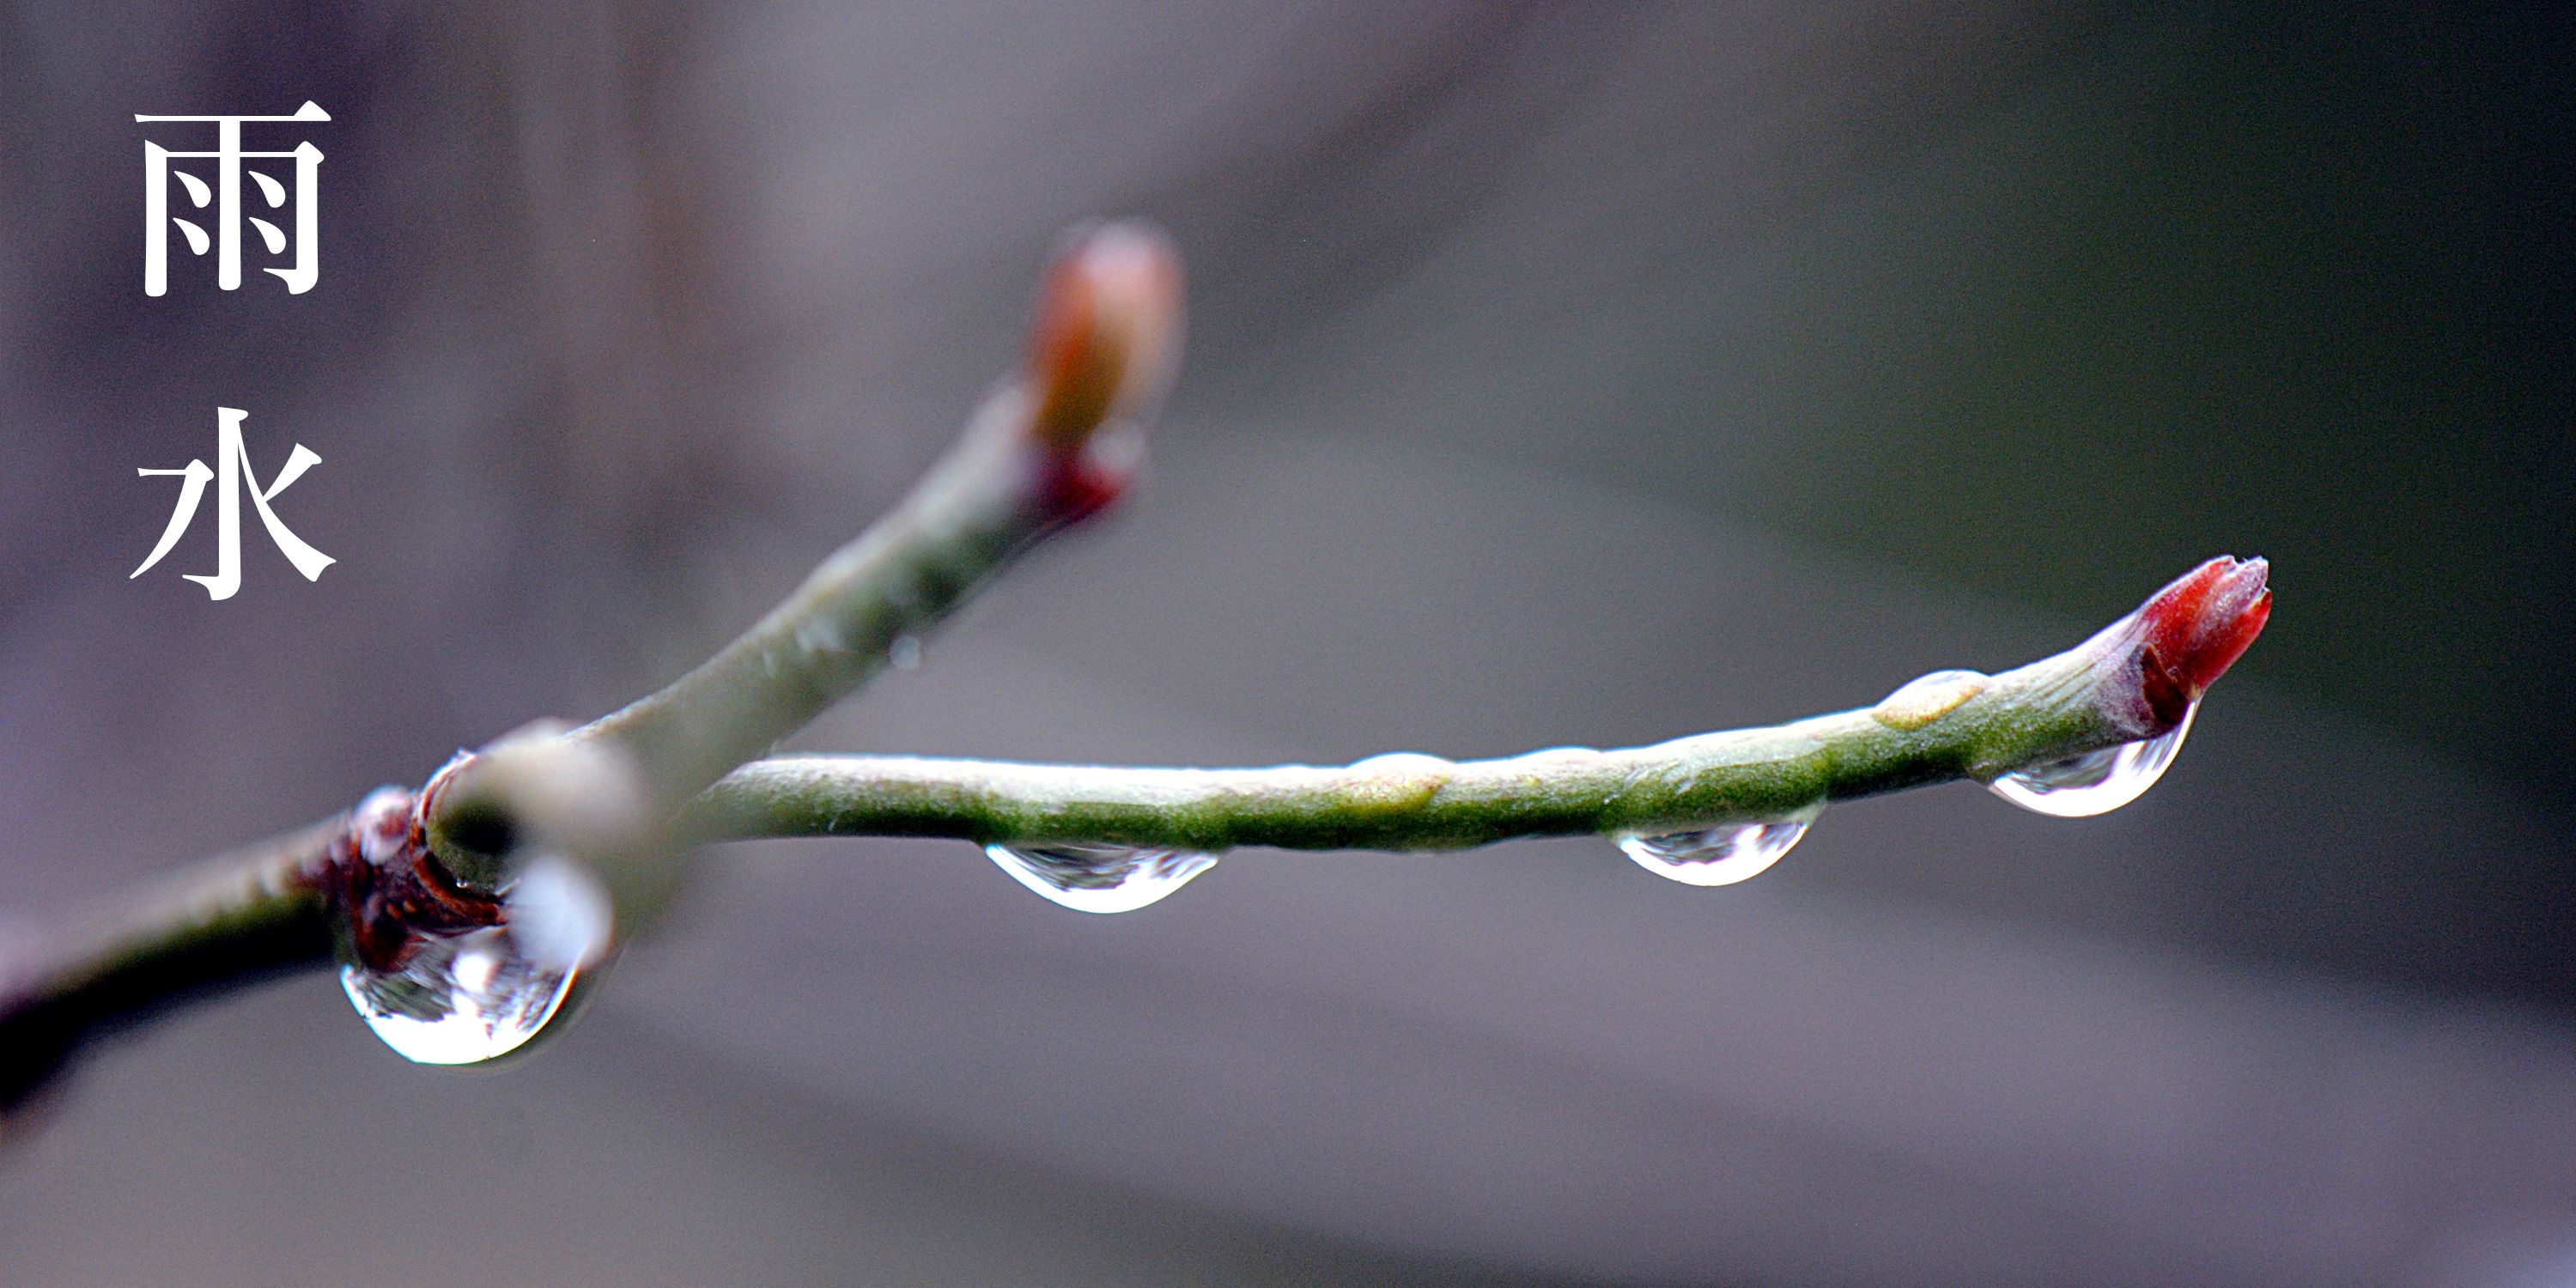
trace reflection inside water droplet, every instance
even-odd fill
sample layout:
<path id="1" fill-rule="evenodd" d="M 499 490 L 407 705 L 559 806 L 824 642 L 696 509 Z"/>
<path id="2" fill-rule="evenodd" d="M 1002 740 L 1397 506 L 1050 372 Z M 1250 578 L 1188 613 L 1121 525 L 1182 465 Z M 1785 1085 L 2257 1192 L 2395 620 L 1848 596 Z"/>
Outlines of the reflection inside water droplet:
<path id="1" fill-rule="evenodd" d="M 1696 886 L 1722 886 L 1744 881 L 1767 870 L 1802 839 L 1818 812 L 1812 811 L 1786 819 L 1727 824 L 1661 835 L 1623 837 L 1619 842 L 1621 849 L 1646 870 L 1675 881 Z"/>
<path id="2" fill-rule="evenodd" d="M 1161 900 L 1216 863 L 1218 855 L 1195 851 L 1096 843 L 1054 842 L 1039 844 L 993 844 L 985 851 L 1003 870 L 1040 895 L 1067 908 L 1094 913 L 1117 913 L 1141 908 Z"/>
<path id="3" fill-rule="evenodd" d="M 461 1065 L 490 1060 L 523 1046 L 553 1019 L 580 972 L 604 959 L 612 937 L 609 897 L 592 876 L 568 860 L 550 856 L 531 862 L 504 899 L 505 922 L 454 936 L 421 936 L 403 965 L 382 972 L 352 963 L 342 966 L 341 981 L 353 1005 L 379 1038 L 402 1056 L 422 1064 Z"/>
<path id="4" fill-rule="evenodd" d="M 2156 783 L 2172 763 L 2189 730 L 2199 705 L 2195 700 L 2172 730 L 2160 736 L 2089 752 L 2001 776 L 1989 785 L 1994 793 L 2023 808 L 2055 817 L 2084 817 L 2106 813 L 2134 801 Z"/>

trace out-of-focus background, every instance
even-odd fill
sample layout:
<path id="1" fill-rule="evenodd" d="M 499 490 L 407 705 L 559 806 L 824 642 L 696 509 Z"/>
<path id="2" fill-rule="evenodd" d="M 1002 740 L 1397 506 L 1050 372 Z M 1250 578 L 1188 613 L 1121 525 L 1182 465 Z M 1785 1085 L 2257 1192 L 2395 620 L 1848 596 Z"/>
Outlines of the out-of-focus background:
<path id="1" fill-rule="evenodd" d="M 1163 905 L 1109 919 L 1043 904 L 962 843 L 822 841 L 723 850 L 571 1033 L 486 1076 L 409 1067 L 375 1042 L 324 976 L 288 980 L 112 1044 L 80 1073 L 47 1130 L 0 1161 L 0 1283 L 1372 1283 L 2564 1285 L 2576 1281 L 2576 876 L 2569 858 L 2571 359 L 2570 21 L 2541 7 L 1823 2 L 1744 5 L 50 3 L 0 12 L 0 543 L 0 909 L 53 918 L 179 861 L 318 817 L 537 715 L 595 715 L 721 643 L 907 485 L 1015 352 L 1037 264 L 1069 222 L 1131 212 L 1169 226 L 1192 267 L 1192 349 L 1142 492 L 1114 522 L 1034 561 L 805 741 L 813 747 L 1207 764 L 1630 743 L 1863 703 L 1933 666 L 2005 667 L 2068 644 L 2210 553 L 2271 556 L 2279 610 L 2155 793 L 2089 823 L 2032 817 L 1963 785 L 1834 809 L 1772 874 L 1727 890 L 1672 886 L 1589 840 L 1435 857 L 1239 853 Z M 294 130 L 324 150 L 321 285 L 291 298 L 263 274 L 230 294 L 182 255 L 165 299 L 140 292 L 140 113 L 285 112 L 311 98 L 334 120 Z M 216 604 L 178 574 L 212 570 L 211 511 L 162 568 L 127 580 L 170 514 L 173 482 L 134 474 L 213 454 L 216 405 L 241 407 L 262 477 L 299 441 L 323 462 L 278 501 L 285 522 L 340 563 L 309 585 L 251 528 L 240 597 Z"/>

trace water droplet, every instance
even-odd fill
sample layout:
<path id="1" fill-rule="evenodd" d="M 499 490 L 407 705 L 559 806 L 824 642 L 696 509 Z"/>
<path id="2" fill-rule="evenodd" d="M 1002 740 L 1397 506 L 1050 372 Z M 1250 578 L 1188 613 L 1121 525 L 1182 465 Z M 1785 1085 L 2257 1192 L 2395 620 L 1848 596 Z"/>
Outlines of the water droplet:
<path id="1" fill-rule="evenodd" d="M 2199 703 L 2193 702 L 2173 729 L 2160 736 L 2089 752 L 2001 776 L 1990 784 L 1991 791 L 2022 808 L 2057 817 L 2085 817 L 2106 813 L 2134 801 L 2156 783 L 2172 763 L 2189 730 Z"/>
<path id="2" fill-rule="evenodd" d="M 1053 842 L 1041 844 L 998 844 L 986 846 L 987 854 L 1006 872 L 1039 895 L 1065 907 L 1092 913 L 1117 913 L 1145 907 L 1164 898 L 1216 863 L 1218 855 L 1195 851 L 1110 844 Z"/>
<path id="3" fill-rule="evenodd" d="M 1765 871 L 1797 844 L 1820 811 L 1813 810 L 1785 819 L 1727 824 L 1661 835 L 1624 837 L 1619 842 L 1621 849 L 1646 870 L 1681 883 L 1698 886 L 1722 886 L 1744 881 Z"/>
<path id="4" fill-rule="evenodd" d="M 604 959 L 612 937 L 608 895 L 593 877 L 569 860 L 548 856 L 531 862 L 504 898 L 505 922 L 454 936 L 421 936 L 405 964 L 385 972 L 347 963 L 340 975 L 352 1003 L 377 1036 L 405 1058 L 424 1064 L 461 1065 L 495 1059 L 529 1042 L 556 1014 L 580 971 Z"/>
<path id="5" fill-rule="evenodd" d="M 897 670 L 910 671 L 918 668 L 922 659 L 922 644 L 916 636 L 909 634 L 900 634 L 892 641 L 888 650 L 889 663 Z"/>

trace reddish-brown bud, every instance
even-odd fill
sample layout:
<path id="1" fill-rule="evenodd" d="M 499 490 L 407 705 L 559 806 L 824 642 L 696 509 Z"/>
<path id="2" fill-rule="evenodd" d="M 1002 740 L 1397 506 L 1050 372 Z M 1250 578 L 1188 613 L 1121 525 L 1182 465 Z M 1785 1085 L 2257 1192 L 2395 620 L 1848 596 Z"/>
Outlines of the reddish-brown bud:
<path id="1" fill-rule="evenodd" d="M 2171 726 L 2245 652 L 2266 624 L 2271 606 L 2267 562 L 2260 558 L 2241 561 L 2224 555 L 2211 559 L 2159 591 L 2137 611 L 2139 678 L 2145 702 L 2159 725 Z"/>
<path id="2" fill-rule="evenodd" d="M 1181 261 L 1167 236 L 1148 224 L 1126 221 L 1089 226 L 1070 234 L 1048 268 L 1039 292 L 1027 368 L 1035 402 L 1031 425 L 1035 436 L 1060 456 L 1078 451 L 1108 421 L 1144 419 L 1159 401 L 1178 364 L 1183 308 Z"/>
<path id="3" fill-rule="evenodd" d="M 333 840 L 319 872 L 313 873 L 341 922 L 339 928 L 356 963 L 375 970 L 397 969 L 416 952 L 423 935 L 449 935 L 500 923 L 503 909 L 499 899 L 461 886 L 431 852 L 424 834 L 418 797 L 404 789 L 385 787 L 372 794 L 353 811 L 344 830 Z"/>

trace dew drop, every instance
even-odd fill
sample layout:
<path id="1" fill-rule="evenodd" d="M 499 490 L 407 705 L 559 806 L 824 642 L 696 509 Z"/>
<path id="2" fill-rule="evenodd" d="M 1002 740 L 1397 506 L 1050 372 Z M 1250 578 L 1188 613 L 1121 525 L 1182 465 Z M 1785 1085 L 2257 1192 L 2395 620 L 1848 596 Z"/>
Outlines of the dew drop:
<path id="1" fill-rule="evenodd" d="M 897 635 L 888 647 L 888 661 L 896 670 L 909 671 L 917 669 L 922 661 L 922 644 L 918 637 L 908 633 Z"/>
<path id="2" fill-rule="evenodd" d="M 1766 871 L 1801 840 L 1817 814 L 1817 810 L 1786 819 L 1729 824 L 1659 835 L 1620 838 L 1619 847 L 1643 868 L 1669 879 L 1694 886 L 1725 886 L 1747 880 Z"/>
<path id="3" fill-rule="evenodd" d="M 551 856 L 532 861 L 504 898 L 505 922 L 456 936 L 421 936 L 407 962 L 392 970 L 378 971 L 354 963 L 343 965 L 340 979 L 353 1005 L 377 1036 L 395 1051 L 418 1064 L 469 1065 L 505 1055 L 530 1041 L 554 1018 L 580 972 L 606 957 L 612 921 L 608 896 L 595 879 L 569 860 Z"/>
<path id="4" fill-rule="evenodd" d="M 1216 863 L 1218 855 L 1188 850 L 1095 843 L 1054 842 L 1042 844 L 993 844 L 985 851 L 1004 871 L 1038 894 L 1064 907 L 1091 913 L 1118 913 L 1145 907 L 1164 898 Z"/>
<path id="5" fill-rule="evenodd" d="M 2085 817 L 2106 813 L 2134 801 L 2156 783 L 2172 763 L 2189 730 L 2199 703 L 2193 702 L 2173 729 L 2160 736 L 2081 754 L 1998 777 L 1989 785 L 1992 791 L 2021 808 L 2056 817 Z"/>

